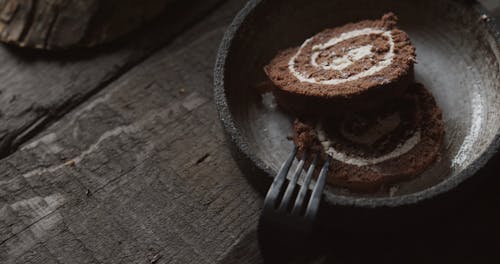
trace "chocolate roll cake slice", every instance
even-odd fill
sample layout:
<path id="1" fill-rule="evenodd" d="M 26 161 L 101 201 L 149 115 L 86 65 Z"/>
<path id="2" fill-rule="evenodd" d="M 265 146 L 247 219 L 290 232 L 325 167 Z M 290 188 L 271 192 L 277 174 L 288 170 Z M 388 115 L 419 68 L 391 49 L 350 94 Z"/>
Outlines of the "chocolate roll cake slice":
<path id="1" fill-rule="evenodd" d="M 337 28 L 327 29 L 306 40 L 301 46 L 281 51 L 264 69 L 266 73 L 275 86 L 274 94 L 279 104 L 284 108 L 300 116 L 317 114 L 326 115 L 380 105 L 384 102 L 402 94 L 405 89 L 414 81 L 413 67 L 415 60 L 415 50 L 406 33 L 396 28 L 397 17 L 392 13 L 387 13 L 379 20 L 367 20 L 342 26 Z"/>
<path id="2" fill-rule="evenodd" d="M 299 147 L 299 154 L 307 150 L 322 153 L 323 160 L 328 154 L 333 158 L 327 181 L 333 185 L 348 188 L 355 191 L 368 191 L 375 190 L 383 185 L 409 179 L 423 172 L 439 155 L 444 134 L 444 128 L 440 110 L 430 92 L 421 85 L 413 84 L 401 98 L 381 107 L 377 111 L 355 112 L 338 117 L 315 121 L 304 121 L 295 120 L 294 125 L 294 141 Z"/>

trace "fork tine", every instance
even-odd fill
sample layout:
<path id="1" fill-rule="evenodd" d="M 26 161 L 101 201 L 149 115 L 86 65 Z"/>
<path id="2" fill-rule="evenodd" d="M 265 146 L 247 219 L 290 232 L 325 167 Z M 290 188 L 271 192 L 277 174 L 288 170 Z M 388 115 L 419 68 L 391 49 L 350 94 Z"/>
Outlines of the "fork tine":
<path id="1" fill-rule="evenodd" d="M 288 185 L 282 200 L 279 210 L 284 211 L 288 208 L 289 205 L 292 198 L 292 195 L 295 189 L 299 177 L 302 172 L 303 166 L 305 162 L 307 159 L 307 152 L 304 152 L 303 156 L 298 165 L 295 171 L 293 176 Z"/>
<path id="2" fill-rule="evenodd" d="M 292 214 L 296 215 L 300 214 L 308 188 L 312 178 L 313 173 L 318 161 L 318 154 L 316 154 L 314 158 L 313 163 L 310 165 L 305 178 L 295 202 L 294 206 L 292 210 Z"/>
<path id="3" fill-rule="evenodd" d="M 282 186 L 289 171 L 290 167 L 293 162 L 294 159 L 297 152 L 297 148 L 295 145 L 294 148 L 292 152 L 288 158 L 283 164 L 280 169 L 277 175 L 274 179 L 272 184 L 265 198 L 264 204 L 264 208 L 272 208 L 274 207 L 276 202 Z"/>
<path id="4" fill-rule="evenodd" d="M 329 155 L 321 170 L 311 195 L 311 197 L 307 206 L 305 217 L 309 219 L 309 220 L 313 220 L 315 217 L 318 211 L 322 195 L 325 185 L 326 179 L 331 161 L 331 157 Z"/>

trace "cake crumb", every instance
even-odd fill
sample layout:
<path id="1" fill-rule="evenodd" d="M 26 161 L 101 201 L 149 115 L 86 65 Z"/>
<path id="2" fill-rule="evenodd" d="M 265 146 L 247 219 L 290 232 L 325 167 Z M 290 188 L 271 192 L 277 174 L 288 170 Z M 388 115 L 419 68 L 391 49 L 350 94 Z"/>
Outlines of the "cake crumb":
<path id="1" fill-rule="evenodd" d="M 484 14 L 480 16 L 480 18 L 482 21 L 489 22 L 490 18 L 485 14 Z"/>
<path id="2" fill-rule="evenodd" d="M 390 187 L 389 192 L 390 197 L 393 197 L 398 190 L 399 190 L 399 186 L 398 185 L 394 185 Z"/>

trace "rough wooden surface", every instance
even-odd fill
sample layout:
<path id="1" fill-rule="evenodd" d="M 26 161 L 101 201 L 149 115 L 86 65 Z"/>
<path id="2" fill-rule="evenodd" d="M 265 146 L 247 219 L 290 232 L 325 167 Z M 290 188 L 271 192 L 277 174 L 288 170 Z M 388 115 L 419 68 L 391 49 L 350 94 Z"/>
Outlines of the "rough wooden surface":
<path id="1" fill-rule="evenodd" d="M 107 86 L 112 81 L 168 42 L 221 2 L 220 0 L 189 0 L 176 3 L 175 10 L 171 9 L 145 31 L 138 34 L 132 39 L 126 40 L 124 45 L 106 47 L 102 49 L 83 52 L 73 52 L 56 56 L 52 53 L 33 52 L 11 48 L 3 45 L 0 46 L 0 123 L 0 157 L 12 152 L 17 146 L 46 125 L 83 101 L 93 94 Z"/>
<path id="2" fill-rule="evenodd" d="M 256 240 L 255 226 L 263 199 L 246 181 L 230 156 L 212 102 L 212 68 L 217 47 L 226 26 L 246 0 L 229 0 L 165 46 L 174 33 L 161 24 L 142 38 L 125 46 L 69 60 L 55 58 L 49 59 L 43 54 L 26 54 L 0 47 L 0 111 L 0 137 L 4 141 L 3 149 L 8 155 L 0 160 L 0 263 L 262 263 Z M 478 190 L 479 195 L 449 219 L 450 229 L 445 232 L 430 230 L 419 235 L 410 233 L 402 235 L 344 233 L 326 237 L 324 253 L 312 263 L 362 263 L 377 259 L 390 263 L 499 263 L 497 253 L 500 248 L 500 215 L 494 212 L 500 205 L 498 190 L 499 179 L 492 176 L 487 188 Z M 482 172 L 494 175 L 500 170 L 500 155 Z M 178 33 L 191 23 L 187 22 L 174 27 Z M 160 46 L 165 47 L 151 55 Z"/>
<path id="3" fill-rule="evenodd" d="M 0 177 L 0 263 L 42 263 L 213 263 L 221 259 L 255 222 L 260 208 L 261 198 L 246 182 L 234 164 L 225 145 L 211 98 L 211 73 L 216 50 L 224 28 L 244 1 L 232 1 L 178 39 L 172 44 L 138 66 L 55 123 L 34 140 L 22 146 L 20 150 L 5 158 L 0 164 L 0 171 L 4 172 Z"/>
<path id="4" fill-rule="evenodd" d="M 23 47 L 27 47 L 39 49 L 64 49 L 78 47 L 87 47 L 111 41 L 130 32 L 161 14 L 174 0 L 150 0 L 146 1 L 136 0 L 42 0 L 1 0 L 0 5 L 0 40 L 6 42 Z"/>

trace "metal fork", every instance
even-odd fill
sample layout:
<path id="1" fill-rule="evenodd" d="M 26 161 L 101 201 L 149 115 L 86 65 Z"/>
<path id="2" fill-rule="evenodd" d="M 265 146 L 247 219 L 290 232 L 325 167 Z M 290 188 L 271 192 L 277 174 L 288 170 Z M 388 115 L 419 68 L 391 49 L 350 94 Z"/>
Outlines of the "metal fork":
<path id="1" fill-rule="evenodd" d="M 313 233 L 314 224 L 316 220 L 329 166 L 331 162 L 331 157 L 326 160 L 320 172 L 312 191 L 311 195 L 307 197 L 309 186 L 319 159 L 319 154 L 315 155 L 312 162 L 307 171 L 304 181 L 297 194 L 295 195 L 297 187 L 299 186 L 298 181 L 302 172 L 305 162 L 308 158 L 308 154 L 305 152 L 284 191 L 286 179 L 297 152 L 297 147 L 294 147 L 293 151 L 281 167 L 270 188 L 265 198 L 264 206 L 259 220 L 258 229 L 259 244 L 264 258 L 273 262 L 280 261 L 296 252 L 304 251 Z M 295 199 L 292 206 L 292 200 Z"/>

